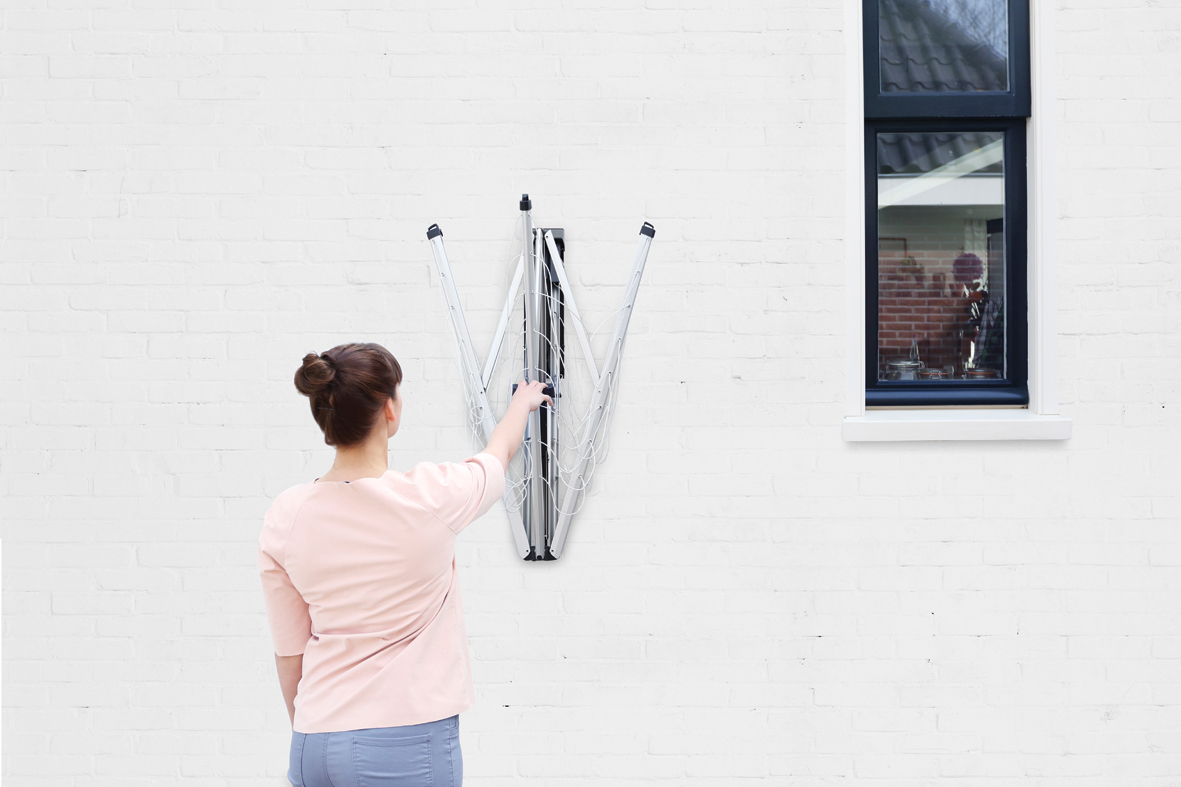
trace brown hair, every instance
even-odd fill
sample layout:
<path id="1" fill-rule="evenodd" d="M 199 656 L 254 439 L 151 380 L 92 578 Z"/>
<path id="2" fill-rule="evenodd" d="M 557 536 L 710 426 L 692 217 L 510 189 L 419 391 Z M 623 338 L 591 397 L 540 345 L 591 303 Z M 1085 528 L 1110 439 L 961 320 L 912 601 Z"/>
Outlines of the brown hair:
<path id="1" fill-rule="evenodd" d="M 368 435 L 376 423 L 378 414 L 388 398 L 395 398 L 403 376 L 399 363 L 388 350 L 376 343 L 350 343 L 337 346 L 321 354 L 311 353 L 305 356 L 294 378 L 295 387 L 302 394 L 309 397 L 313 417 L 324 433 L 325 442 L 332 446 L 347 446 L 359 443 Z"/>

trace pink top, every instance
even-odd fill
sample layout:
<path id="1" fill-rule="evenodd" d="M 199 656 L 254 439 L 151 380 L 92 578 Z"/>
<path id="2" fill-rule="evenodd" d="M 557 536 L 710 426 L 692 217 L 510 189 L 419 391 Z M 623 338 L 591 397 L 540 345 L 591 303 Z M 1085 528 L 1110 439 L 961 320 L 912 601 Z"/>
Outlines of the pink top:
<path id="1" fill-rule="evenodd" d="M 504 469 L 496 457 L 482 453 L 461 463 L 419 464 L 409 473 L 390 471 L 379 478 L 301 484 L 281 493 L 267 512 L 259 542 L 259 561 L 266 606 L 276 654 L 283 656 L 303 654 L 303 671 L 295 702 L 294 729 L 302 734 L 417 724 L 447 718 L 471 707 L 474 698 L 454 551 L 455 537 L 465 526 L 488 511 L 504 490 Z"/>

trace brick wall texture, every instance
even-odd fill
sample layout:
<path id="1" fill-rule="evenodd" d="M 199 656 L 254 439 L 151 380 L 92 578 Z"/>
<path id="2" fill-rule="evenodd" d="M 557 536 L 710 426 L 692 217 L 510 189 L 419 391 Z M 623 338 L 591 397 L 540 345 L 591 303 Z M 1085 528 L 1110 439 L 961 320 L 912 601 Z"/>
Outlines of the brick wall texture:
<path id="1" fill-rule="evenodd" d="M 458 550 L 479 705 L 461 719 L 469 785 L 992 785 L 1174 784 L 1181 771 L 1181 337 L 1181 5 L 1069 0 L 1057 8 L 1059 312 L 1062 410 L 1076 425 L 1068 443 L 844 444 L 845 122 L 845 59 L 841 3 L 756 0 L 439 0 L 411 5 L 380 0 L 12 0 L 0 14 L 0 249 L 3 542 L 3 774 L 6 787 L 237 787 L 284 784 L 288 738 L 256 572 L 256 541 L 270 498 L 321 473 L 332 460 L 290 379 L 303 354 L 354 339 L 386 343 L 405 367 L 405 426 L 391 444 L 392 467 L 462 458 L 467 446 L 458 374 L 424 228 L 441 223 L 478 346 L 494 329 L 520 192 L 531 192 L 539 222 L 566 228 L 571 274 L 588 324 L 608 315 L 618 300 L 640 222 L 658 227 L 629 338 L 609 456 L 558 563 L 519 562 L 501 510 L 464 532 Z"/>

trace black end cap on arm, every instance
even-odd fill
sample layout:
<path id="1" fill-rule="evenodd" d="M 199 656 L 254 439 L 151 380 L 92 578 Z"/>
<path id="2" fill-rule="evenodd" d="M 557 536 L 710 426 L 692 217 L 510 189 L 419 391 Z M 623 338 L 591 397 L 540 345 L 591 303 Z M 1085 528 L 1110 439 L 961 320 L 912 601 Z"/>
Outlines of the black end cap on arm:
<path id="1" fill-rule="evenodd" d="M 655 230 L 653 225 L 645 221 L 642 227 L 641 226 L 640 234 L 648 236 L 650 238 L 654 238 L 655 234 Z"/>
<path id="2" fill-rule="evenodd" d="M 437 224 L 433 224 L 428 227 L 427 234 L 427 239 L 429 240 L 435 237 L 441 237 L 443 234 L 441 230 Z"/>
<path id="3" fill-rule="evenodd" d="M 528 193 L 523 194 L 519 204 L 520 210 L 524 211 L 531 210 L 531 203 Z"/>

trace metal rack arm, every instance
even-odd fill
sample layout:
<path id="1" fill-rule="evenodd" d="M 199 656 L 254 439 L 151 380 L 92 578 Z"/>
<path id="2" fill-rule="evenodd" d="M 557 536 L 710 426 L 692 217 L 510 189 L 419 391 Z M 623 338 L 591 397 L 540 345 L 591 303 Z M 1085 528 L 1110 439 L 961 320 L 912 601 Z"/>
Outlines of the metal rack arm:
<path id="1" fill-rule="evenodd" d="M 506 302 L 497 328 L 491 343 L 481 379 L 482 387 L 487 391 L 503 341 L 524 273 L 524 260 L 519 258 L 512 281 L 506 298 Z"/>
<path id="2" fill-rule="evenodd" d="M 622 306 L 617 317 L 601 376 L 593 394 L 589 416 L 588 428 L 584 435 L 584 444 L 579 446 L 580 459 L 571 477 L 571 482 L 563 498 L 561 510 L 551 539 L 550 550 L 556 559 L 562 554 L 577 501 L 584 488 L 584 475 L 593 453 L 590 449 L 605 413 L 605 404 L 617 377 L 616 371 L 621 357 L 623 346 L 646 260 L 654 234 L 654 228 L 646 222 L 641 229 L 633 266 L 625 291 Z"/>
<path id="3" fill-rule="evenodd" d="M 454 282 L 442 238 L 442 232 L 437 225 L 432 225 L 427 232 L 447 303 L 449 316 L 459 346 L 460 362 L 465 386 L 478 411 L 477 421 L 480 432 L 486 442 L 490 439 L 497 422 L 487 396 L 487 389 L 482 379 L 459 297 Z M 528 553 L 524 524 L 520 512 L 510 507 L 506 489 L 505 500 L 512 534 L 519 554 L 523 557 Z"/>

